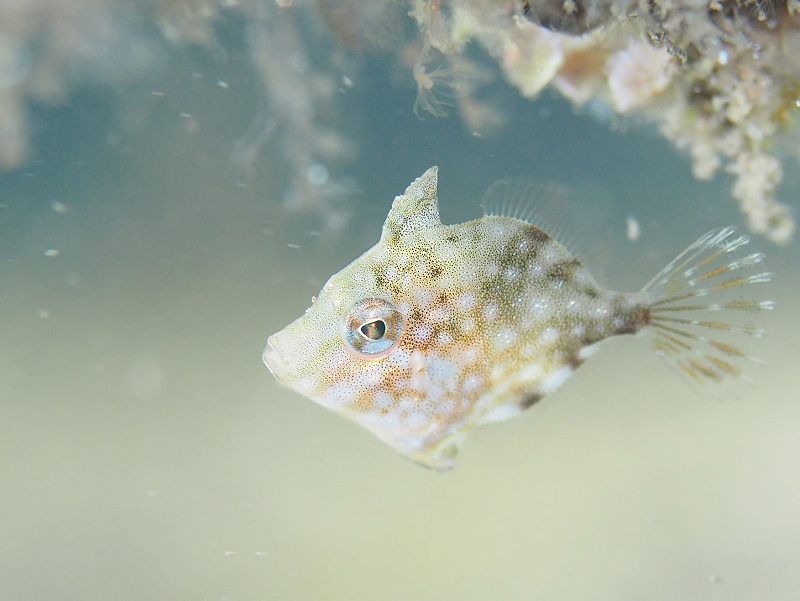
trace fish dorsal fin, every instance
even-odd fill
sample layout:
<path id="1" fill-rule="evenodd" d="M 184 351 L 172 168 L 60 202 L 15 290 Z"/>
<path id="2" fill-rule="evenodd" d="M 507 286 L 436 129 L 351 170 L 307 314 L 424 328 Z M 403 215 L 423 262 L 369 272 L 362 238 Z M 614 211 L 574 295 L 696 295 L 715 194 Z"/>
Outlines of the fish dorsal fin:
<path id="1" fill-rule="evenodd" d="M 383 226 L 382 241 L 392 236 L 398 236 L 406 231 L 423 229 L 441 225 L 438 208 L 437 188 L 438 178 L 438 167 L 433 166 L 411 183 L 403 194 L 395 198 L 390 211 Z"/>
<path id="2" fill-rule="evenodd" d="M 553 183 L 538 183 L 522 178 L 511 177 L 493 182 L 481 200 L 484 216 L 505 216 L 524 221 L 543 230 L 577 257 L 587 262 L 595 276 L 604 274 L 607 270 L 612 229 L 608 221 L 609 211 L 604 199 L 593 199 L 592 203 L 577 203 L 569 186 Z"/>

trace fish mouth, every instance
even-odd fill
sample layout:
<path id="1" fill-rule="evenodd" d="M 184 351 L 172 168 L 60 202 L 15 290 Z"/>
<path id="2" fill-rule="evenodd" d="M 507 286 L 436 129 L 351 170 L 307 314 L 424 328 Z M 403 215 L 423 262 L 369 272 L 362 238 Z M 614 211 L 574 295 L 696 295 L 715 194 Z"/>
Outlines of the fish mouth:
<path id="1" fill-rule="evenodd" d="M 283 358 L 280 354 L 276 347 L 277 340 L 275 335 L 271 335 L 268 339 L 266 346 L 262 354 L 262 361 L 273 376 L 280 381 L 282 380 L 282 375 L 285 374 L 287 366 Z"/>

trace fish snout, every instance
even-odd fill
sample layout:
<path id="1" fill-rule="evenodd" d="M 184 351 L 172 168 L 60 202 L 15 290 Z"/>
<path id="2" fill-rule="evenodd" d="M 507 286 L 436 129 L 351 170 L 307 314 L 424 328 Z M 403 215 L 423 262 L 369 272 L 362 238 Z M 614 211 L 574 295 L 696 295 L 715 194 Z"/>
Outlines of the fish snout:
<path id="1" fill-rule="evenodd" d="M 276 379 L 282 380 L 286 373 L 287 365 L 279 350 L 280 343 L 276 333 L 269 337 L 265 348 L 262 354 L 262 359 L 267 368 Z"/>

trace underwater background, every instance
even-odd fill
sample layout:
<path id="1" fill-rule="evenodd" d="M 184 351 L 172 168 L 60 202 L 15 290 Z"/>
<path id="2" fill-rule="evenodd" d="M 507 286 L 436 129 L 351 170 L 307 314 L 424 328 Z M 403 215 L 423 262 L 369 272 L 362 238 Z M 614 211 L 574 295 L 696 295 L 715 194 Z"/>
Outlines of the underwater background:
<path id="1" fill-rule="evenodd" d="M 497 178 L 520 177 L 568 189 L 570 208 L 597 231 L 569 231 L 602 284 L 635 291 L 687 244 L 712 227 L 742 223 L 724 175 L 708 183 L 692 179 L 689 161 L 646 127 L 573 107 L 550 91 L 530 103 L 499 80 L 493 85 L 506 123 L 489 134 L 472 131 L 456 118 L 414 114 L 416 90 L 384 55 L 369 55 L 335 91 L 340 129 L 349 137 L 347 165 L 337 180 L 320 164 L 307 173 L 311 187 L 340 186 L 330 204 L 286 205 L 286 139 L 267 135 L 249 170 L 230 159 L 260 109 L 258 85 L 242 42 L 244 25 L 233 18 L 220 26 L 226 55 L 192 47 L 173 47 L 145 77 L 113 86 L 82 85 L 57 106 L 31 106 L 32 153 L 30 161 L 0 175 L 0 600 L 26 600 L 563 599 L 792 600 L 800 595 L 800 427 L 798 395 L 800 250 L 753 236 L 776 276 L 768 291 L 778 306 L 761 321 L 768 334 L 752 351 L 766 362 L 756 373 L 757 386 L 724 403 L 699 396 L 662 364 L 642 337 L 610 340 L 564 387 L 515 420 L 481 429 L 466 443 L 455 470 L 442 476 L 404 460 L 366 431 L 278 385 L 260 361 L 266 337 L 300 314 L 327 278 L 375 242 L 393 197 L 431 165 L 438 164 L 440 209 L 445 224 L 477 218 L 481 195 Z M 796 206 L 800 181 L 795 169 L 787 173 L 781 196 Z M 642 226 L 638 240 L 625 235 L 629 216 Z"/>

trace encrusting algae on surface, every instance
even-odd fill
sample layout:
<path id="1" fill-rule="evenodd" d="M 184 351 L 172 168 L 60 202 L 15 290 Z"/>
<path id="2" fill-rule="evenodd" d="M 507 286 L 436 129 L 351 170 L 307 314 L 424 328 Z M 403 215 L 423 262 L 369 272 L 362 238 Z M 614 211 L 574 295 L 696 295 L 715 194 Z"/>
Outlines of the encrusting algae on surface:
<path id="1" fill-rule="evenodd" d="M 577 107 L 593 105 L 614 118 L 651 123 L 667 139 L 691 156 L 695 178 L 709 179 L 722 169 L 736 177 L 731 192 L 747 219 L 749 228 L 780 244 L 790 242 L 795 226 L 790 207 L 776 197 L 783 174 L 783 156 L 797 159 L 797 116 L 800 112 L 800 4 L 796 0 L 769 2 L 753 0 L 674 1 L 670 0 L 466 0 L 449 3 L 415 0 L 412 13 L 428 46 L 446 57 L 461 53 L 470 41 L 479 44 L 494 58 L 511 84 L 524 96 L 533 98 L 548 87 L 555 89 Z"/>
<path id="2" fill-rule="evenodd" d="M 658 353 L 685 378 L 702 386 L 743 378 L 742 367 L 752 360 L 736 339 L 761 334 L 752 324 L 738 323 L 736 318 L 772 308 L 772 304 L 740 296 L 744 288 L 771 280 L 771 274 L 751 271 L 765 256 L 746 252 L 747 239 L 728 227 L 705 234 L 659 272 L 639 293 L 618 293 L 602 288 L 578 259 L 542 229 L 522 219 L 506 215 L 502 203 L 487 207 L 482 219 L 446 226 L 439 220 L 436 167 L 432 167 L 410 185 L 404 194 L 395 198 L 378 243 L 330 279 L 305 314 L 269 339 L 262 359 L 279 382 L 364 426 L 390 446 L 418 463 L 437 470 L 449 469 L 466 434 L 479 425 L 512 418 L 563 384 L 604 338 L 647 331 Z"/>

